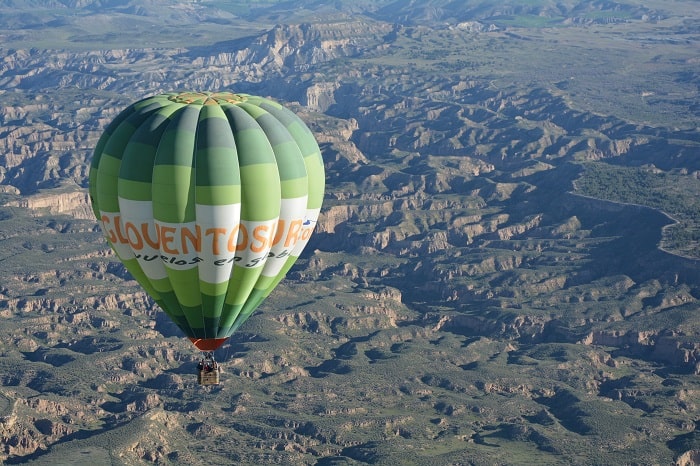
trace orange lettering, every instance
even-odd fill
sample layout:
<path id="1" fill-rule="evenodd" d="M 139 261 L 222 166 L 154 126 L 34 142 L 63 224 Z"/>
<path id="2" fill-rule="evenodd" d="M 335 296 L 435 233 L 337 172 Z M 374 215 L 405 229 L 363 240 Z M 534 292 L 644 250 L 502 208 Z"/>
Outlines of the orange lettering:
<path id="1" fill-rule="evenodd" d="M 125 228 L 125 232 L 127 236 L 129 244 L 134 251 L 139 251 L 143 249 L 144 244 L 142 239 L 137 228 L 134 224 L 130 222 L 126 222 L 124 226 Z"/>
<path id="2" fill-rule="evenodd" d="M 297 219 L 299 220 L 294 220 L 290 223 L 290 227 L 286 238 L 284 246 L 287 247 L 293 246 L 297 242 L 299 238 L 299 234 L 302 226 L 302 219 Z"/>
<path id="3" fill-rule="evenodd" d="M 161 245 L 162 249 L 165 253 L 172 254 L 177 254 L 180 253 L 169 245 L 175 241 L 174 235 L 176 230 L 174 227 L 160 226 L 160 231 Z"/>
<path id="4" fill-rule="evenodd" d="M 128 240 L 123 234 L 121 230 L 121 216 L 118 215 L 114 217 L 115 226 L 116 230 L 116 234 L 120 243 L 124 244 L 128 244 Z"/>
<path id="5" fill-rule="evenodd" d="M 149 246 L 155 249 L 159 249 L 159 237 L 158 233 L 160 233 L 156 227 L 156 240 L 154 241 L 150 238 L 149 231 L 149 223 L 141 223 L 141 235 Z"/>
<path id="6" fill-rule="evenodd" d="M 234 252 L 237 250 L 242 250 L 247 247 L 248 239 L 248 234 L 247 230 L 243 224 L 237 224 L 231 232 L 229 237 L 228 248 L 229 252 Z M 237 239 L 239 239 L 238 243 L 234 244 Z"/>
<path id="7" fill-rule="evenodd" d="M 284 233 L 284 229 L 285 221 L 284 219 L 279 219 L 278 223 L 277 223 L 275 232 L 274 233 L 274 238 L 271 245 L 273 246 L 279 243 L 281 240 Z"/>
<path id="8" fill-rule="evenodd" d="M 187 246 L 187 241 L 188 239 L 196 252 L 201 252 L 201 229 L 199 225 L 195 225 L 195 232 L 193 232 L 189 229 L 183 227 L 181 230 L 181 239 L 183 254 L 188 254 L 189 250 Z"/>
<path id="9" fill-rule="evenodd" d="M 219 240 L 218 242 L 219 235 L 223 235 L 227 233 L 225 228 L 210 228 L 205 231 L 205 235 L 213 235 L 212 244 L 212 251 L 213 255 L 220 255 L 219 248 Z"/>
<path id="10" fill-rule="evenodd" d="M 103 223 L 103 227 L 107 235 L 109 240 L 112 244 L 116 243 L 117 239 L 116 235 L 112 229 L 110 227 L 110 219 L 107 215 L 102 215 L 101 219 Z"/>
<path id="11" fill-rule="evenodd" d="M 266 249 L 269 240 L 268 236 L 265 232 L 269 232 L 270 227 L 267 225 L 258 225 L 253 231 L 253 241 L 250 247 L 251 251 L 257 253 L 261 252 Z"/>
<path id="12" fill-rule="evenodd" d="M 302 230 L 302 234 L 301 238 L 305 241 L 309 239 L 312 233 L 312 228 L 306 228 Z"/>

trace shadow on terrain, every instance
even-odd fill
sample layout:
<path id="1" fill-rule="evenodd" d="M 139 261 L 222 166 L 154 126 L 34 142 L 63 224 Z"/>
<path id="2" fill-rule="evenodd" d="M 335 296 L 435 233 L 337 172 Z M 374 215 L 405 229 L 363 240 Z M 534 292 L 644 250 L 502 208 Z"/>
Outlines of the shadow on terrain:
<path id="1" fill-rule="evenodd" d="M 352 373 L 352 368 L 347 364 L 341 362 L 350 360 L 358 354 L 357 343 L 366 342 L 381 332 L 376 331 L 367 335 L 354 338 L 344 343 L 333 351 L 335 357 L 331 359 L 324 361 L 319 365 L 306 367 L 312 377 L 317 378 L 322 378 L 332 374 L 337 374 L 342 375 Z M 384 357 L 380 357 L 381 355 L 371 350 L 365 353 L 372 363 L 379 359 L 385 359 L 390 356 Z"/>
<path id="2" fill-rule="evenodd" d="M 65 364 L 72 362 L 77 359 L 66 350 L 56 350 L 53 348 L 40 348 L 32 352 L 22 352 L 26 359 L 32 362 L 43 362 L 51 365 L 54 367 L 59 367 Z"/>
<path id="3" fill-rule="evenodd" d="M 83 338 L 77 341 L 68 343 L 60 343 L 54 346 L 54 348 L 64 348 L 87 355 L 109 351 L 115 351 L 119 350 L 123 347 L 123 343 L 119 340 L 115 338 L 104 337 L 84 336 Z"/>
<path id="4" fill-rule="evenodd" d="M 581 400 L 568 390 L 563 390 L 550 397 L 539 397 L 533 399 L 538 403 L 547 407 L 551 413 L 563 427 L 572 432 L 582 435 L 589 433 L 592 429 L 584 421 L 589 415 L 577 405 Z"/>
<path id="5" fill-rule="evenodd" d="M 67 444 L 73 441 L 86 440 L 98 437 L 105 434 L 109 434 L 120 427 L 129 425 L 133 420 L 129 419 L 117 424 L 113 424 L 96 430 L 80 430 L 62 437 L 58 442 L 51 444 L 47 450 L 38 450 L 32 454 L 20 456 L 9 457 L 4 460 L 3 464 L 24 464 L 38 459 L 44 457 L 50 457 L 53 452 L 54 447 Z M 87 451 L 87 448 L 83 449 L 80 449 Z"/>

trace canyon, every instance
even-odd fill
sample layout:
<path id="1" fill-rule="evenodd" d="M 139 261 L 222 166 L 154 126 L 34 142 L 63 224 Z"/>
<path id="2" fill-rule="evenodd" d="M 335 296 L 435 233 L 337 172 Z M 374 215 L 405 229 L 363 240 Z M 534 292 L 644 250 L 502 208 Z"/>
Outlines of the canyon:
<path id="1" fill-rule="evenodd" d="M 0 283 L 0 461 L 55 464 L 78 455 L 85 464 L 240 464 L 693 464 L 699 453 L 700 290 L 698 114 L 697 21 L 682 2 L 522 2 L 480 10 L 473 1 L 460 8 L 446 1 L 430 0 L 424 10 L 410 2 L 345 2 L 287 10 L 273 2 L 235 15 L 216 2 L 147 2 L 42 2 L 25 23 L 3 6 L 0 15 L 0 229 L 2 276 Z M 219 351 L 223 384 L 210 388 L 196 386 L 196 351 L 116 260 L 93 216 L 86 187 L 92 151 L 107 122 L 136 98 L 175 89 L 229 90 L 269 96 L 286 104 L 305 121 L 319 140 L 326 168 L 327 196 L 314 234 L 300 261 L 250 320 Z M 143 39 L 117 38 L 114 28 L 128 21 Z M 37 31 L 63 40 L 47 47 Z"/>

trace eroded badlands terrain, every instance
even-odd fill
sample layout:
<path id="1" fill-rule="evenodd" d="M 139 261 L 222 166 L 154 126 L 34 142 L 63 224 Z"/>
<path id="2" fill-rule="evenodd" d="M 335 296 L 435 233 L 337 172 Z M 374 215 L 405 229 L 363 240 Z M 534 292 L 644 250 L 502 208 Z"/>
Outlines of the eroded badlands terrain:
<path id="1" fill-rule="evenodd" d="M 5 462 L 121 464 L 264 464 L 693 464 L 700 454 L 700 331 L 699 164 L 697 48 L 700 28 L 682 1 L 642 7 L 633 2 L 565 2 L 499 11 L 457 8 L 436 0 L 434 10 L 390 9 L 354 4 L 278 13 L 260 8 L 256 25 L 213 2 L 151 10 L 108 5 L 104 15 L 91 3 L 37 8 L 25 23 L 0 8 L 0 98 L 0 317 L 0 459 Z M 328 192 L 317 230 L 304 256 L 260 309 L 217 355 L 225 370 L 219 387 L 197 387 L 194 372 L 198 354 L 134 282 L 107 247 L 87 202 L 87 174 L 92 150 L 104 126 L 128 103 L 149 94 L 175 89 L 230 90 L 271 96 L 297 111 L 317 135 L 326 163 Z M 109 31 L 127 24 L 143 33 L 143 40 L 119 38 Z M 89 25 L 65 14 L 73 8 Z M 49 47 L 37 31 L 55 39 Z M 160 36 L 148 26 L 165 25 Z"/>

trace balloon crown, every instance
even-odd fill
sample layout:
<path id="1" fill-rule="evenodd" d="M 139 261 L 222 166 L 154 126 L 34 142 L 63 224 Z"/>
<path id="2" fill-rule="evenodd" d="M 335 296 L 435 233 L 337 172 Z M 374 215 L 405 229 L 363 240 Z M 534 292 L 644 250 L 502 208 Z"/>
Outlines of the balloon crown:
<path id="1" fill-rule="evenodd" d="M 246 96 L 229 92 L 183 92 L 170 96 L 169 100 L 177 103 L 201 105 L 215 105 L 223 103 L 237 104 L 247 100 Z"/>

